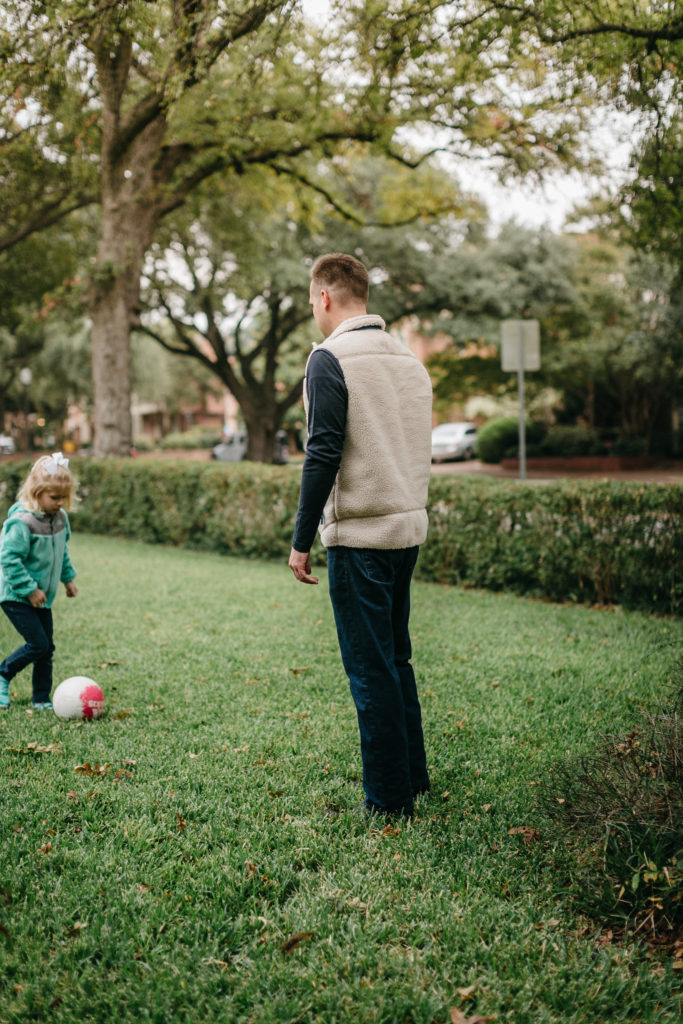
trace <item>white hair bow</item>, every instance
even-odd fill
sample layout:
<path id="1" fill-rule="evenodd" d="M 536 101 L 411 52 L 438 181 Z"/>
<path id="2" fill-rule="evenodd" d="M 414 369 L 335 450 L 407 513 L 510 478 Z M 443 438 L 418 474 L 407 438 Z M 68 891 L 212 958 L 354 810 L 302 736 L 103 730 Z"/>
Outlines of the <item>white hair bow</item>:
<path id="1" fill-rule="evenodd" d="M 55 452 L 45 460 L 45 469 L 49 476 L 56 475 L 60 468 L 67 470 L 69 465 L 69 459 L 63 456 L 62 452 Z"/>

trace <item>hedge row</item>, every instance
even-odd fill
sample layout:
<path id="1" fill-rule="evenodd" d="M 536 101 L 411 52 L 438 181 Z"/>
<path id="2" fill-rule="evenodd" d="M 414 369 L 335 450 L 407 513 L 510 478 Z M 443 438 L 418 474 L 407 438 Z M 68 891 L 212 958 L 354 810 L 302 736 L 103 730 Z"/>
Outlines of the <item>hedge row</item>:
<path id="1" fill-rule="evenodd" d="M 613 482 L 565 481 L 544 485 L 487 479 L 439 476 L 432 479 L 430 491 L 430 532 L 421 554 L 418 571 L 422 579 L 590 603 L 613 603 L 668 614 L 683 614 L 683 487 Z M 289 551 L 298 498 L 300 474 L 298 468 L 169 460 L 82 460 L 74 460 L 81 501 L 73 516 L 74 529 L 248 557 L 287 558 Z M 28 469 L 27 463 L 0 464 L 0 512 L 4 515 Z M 315 560 L 324 561 L 324 550 L 317 548 Z"/>
<path id="2" fill-rule="evenodd" d="M 617 482 L 563 481 L 545 485 L 487 480 L 463 480 L 441 477 L 433 480 L 430 492 L 430 533 L 421 555 L 420 567 L 422 578 L 546 597 L 553 600 L 622 605 L 667 614 L 683 614 L 683 486 Z"/>

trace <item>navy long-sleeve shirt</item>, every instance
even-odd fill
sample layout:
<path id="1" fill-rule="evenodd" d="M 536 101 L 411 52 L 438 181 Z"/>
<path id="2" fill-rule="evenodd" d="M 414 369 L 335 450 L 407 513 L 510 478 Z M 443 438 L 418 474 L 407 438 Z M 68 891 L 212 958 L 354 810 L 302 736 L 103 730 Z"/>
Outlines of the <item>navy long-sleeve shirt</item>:
<path id="1" fill-rule="evenodd" d="M 341 365 L 335 356 L 323 347 L 312 353 L 307 367 L 308 425 L 308 443 L 303 470 L 299 504 L 292 546 L 297 551 L 307 553 L 311 550 L 327 499 L 333 486 L 341 461 L 345 435 L 348 400 L 348 392 Z"/>

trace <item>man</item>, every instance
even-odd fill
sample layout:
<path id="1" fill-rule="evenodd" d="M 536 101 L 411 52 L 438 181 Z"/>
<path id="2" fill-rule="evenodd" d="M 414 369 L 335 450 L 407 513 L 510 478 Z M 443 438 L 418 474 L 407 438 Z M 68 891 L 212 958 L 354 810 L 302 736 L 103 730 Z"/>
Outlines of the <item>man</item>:
<path id="1" fill-rule="evenodd" d="M 386 333 L 383 318 L 366 313 L 370 282 L 364 264 L 350 255 L 332 254 L 319 257 L 311 271 L 310 298 L 315 321 L 325 338 L 309 357 L 303 389 L 309 435 L 297 518 L 289 565 L 299 582 L 317 585 L 318 579 L 311 575 L 310 552 L 317 528 L 328 554 L 329 585 L 343 664 L 349 679 L 359 723 L 366 808 L 369 812 L 412 816 L 414 798 L 429 788 L 419 702 L 411 658 L 409 630 L 410 584 L 419 549 L 427 534 L 426 507 L 431 460 L 431 383 L 425 368 L 406 347 Z"/>

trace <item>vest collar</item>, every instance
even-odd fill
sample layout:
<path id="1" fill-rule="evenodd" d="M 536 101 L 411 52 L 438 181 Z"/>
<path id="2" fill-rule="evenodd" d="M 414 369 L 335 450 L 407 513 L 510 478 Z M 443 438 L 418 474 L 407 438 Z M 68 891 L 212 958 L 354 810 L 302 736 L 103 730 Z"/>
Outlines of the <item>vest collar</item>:
<path id="1" fill-rule="evenodd" d="M 384 330 L 386 326 L 385 322 L 380 316 L 372 314 L 366 314 L 349 318 L 342 322 L 325 340 L 328 341 L 350 331 L 359 330 L 366 328 L 371 328 Z"/>

